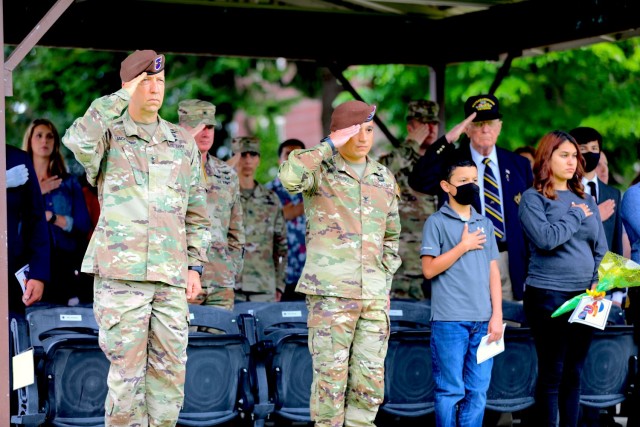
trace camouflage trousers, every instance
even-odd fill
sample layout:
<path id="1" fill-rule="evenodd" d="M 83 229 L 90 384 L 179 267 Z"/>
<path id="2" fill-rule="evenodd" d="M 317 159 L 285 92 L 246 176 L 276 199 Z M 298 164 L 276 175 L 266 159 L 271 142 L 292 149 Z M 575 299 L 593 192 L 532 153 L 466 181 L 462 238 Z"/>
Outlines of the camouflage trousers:
<path id="1" fill-rule="evenodd" d="M 96 277 L 94 283 L 94 312 L 99 328 L 99 344 L 111 364 L 107 380 L 108 392 L 105 404 L 105 426 L 133 426 L 137 427 L 156 426 L 175 426 L 183 403 L 188 337 L 188 307 L 184 289 L 156 282 L 132 282 Z"/>
<path id="2" fill-rule="evenodd" d="M 387 351 L 390 328 L 387 306 L 387 300 L 359 300 L 308 295 L 306 301 L 309 312 L 308 320 L 309 338 L 308 343 L 313 365 L 313 380 L 311 388 L 310 408 L 311 418 L 317 426 L 337 427 L 348 426 L 372 426 L 384 396 L 384 363 Z"/>
<path id="3" fill-rule="evenodd" d="M 233 311 L 235 295 L 233 288 L 214 286 L 203 287 L 197 298 L 197 304 L 200 304 L 210 306 L 214 306 Z"/>

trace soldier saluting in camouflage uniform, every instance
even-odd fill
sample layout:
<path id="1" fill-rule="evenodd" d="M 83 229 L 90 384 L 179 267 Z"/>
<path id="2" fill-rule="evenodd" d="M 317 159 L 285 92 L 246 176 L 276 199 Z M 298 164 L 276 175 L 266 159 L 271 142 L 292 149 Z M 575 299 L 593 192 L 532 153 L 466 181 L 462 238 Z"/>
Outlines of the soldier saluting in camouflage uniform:
<path id="1" fill-rule="evenodd" d="M 122 89 L 93 101 L 87 112 L 70 127 L 62 140 L 86 170 L 88 182 L 97 186 L 101 212 L 82 265 L 82 272 L 94 274 L 94 312 L 100 329 L 99 343 L 111 365 L 107 381 L 109 388 L 105 405 L 105 425 L 110 426 L 175 426 L 183 402 L 188 332 L 188 301 L 193 302 L 201 289 L 200 276 L 210 242 L 210 225 L 206 208 L 206 192 L 200 181 L 201 171 L 200 154 L 193 138 L 187 131 L 164 120 L 157 115 L 164 97 L 165 58 L 150 49 L 130 54 L 121 64 Z"/>
<path id="2" fill-rule="evenodd" d="M 425 298 L 430 298 L 430 282 L 423 277 L 421 260 L 419 256 L 423 229 L 426 219 L 438 209 L 437 196 L 420 193 L 409 187 L 408 178 L 415 164 L 425 152 L 428 147 L 437 140 L 439 129 L 438 106 L 435 102 L 428 100 L 415 100 L 408 103 L 407 124 L 408 137 L 402 143 L 391 152 L 381 157 L 378 161 L 391 170 L 397 180 L 401 194 L 399 205 L 399 211 L 402 229 L 400 240 L 399 252 L 402 260 L 402 264 L 394 276 L 391 294 L 391 298 L 404 298 L 421 300 Z"/>
<path id="3" fill-rule="evenodd" d="M 305 293 L 308 308 L 309 346 L 313 363 L 313 379 L 310 404 L 311 416 L 317 426 L 341 427 L 345 425 L 372 426 L 384 394 L 384 366 L 390 329 L 388 311 L 389 292 L 393 276 L 401 262 L 398 252 L 400 229 L 397 185 L 391 171 L 367 156 L 373 144 L 374 133 L 373 116 L 376 108 L 360 101 L 349 101 L 338 106 L 332 114 L 330 135 L 312 149 L 293 151 L 279 169 L 279 177 L 284 187 L 291 193 L 303 193 L 307 223 L 307 260 L 295 291 Z"/>
<path id="4" fill-rule="evenodd" d="M 198 304 L 212 305 L 229 310 L 234 309 L 234 288 L 243 268 L 243 256 L 245 241 L 245 235 L 243 223 L 243 209 L 241 201 L 238 175 L 232 167 L 209 153 L 214 141 L 216 120 L 215 115 L 216 107 L 212 103 L 197 99 L 189 99 L 180 102 L 178 108 L 179 124 L 192 134 L 201 153 L 204 172 L 203 180 L 207 191 L 207 206 L 212 226 L 211 230 L 212 240 L 208 255 L 209 260 L 205 267 L 201 280 L 203 289 L 198 298 Z"/>

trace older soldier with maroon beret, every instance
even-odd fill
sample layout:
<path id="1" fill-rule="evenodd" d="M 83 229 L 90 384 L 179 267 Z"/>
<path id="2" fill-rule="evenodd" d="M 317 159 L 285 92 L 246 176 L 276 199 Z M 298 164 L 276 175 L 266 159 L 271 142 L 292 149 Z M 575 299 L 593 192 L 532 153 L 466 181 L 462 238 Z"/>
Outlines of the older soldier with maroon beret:
<path id="1" fill-rule="evenodd" d="M 307 223 L 307 260 L 296 290 L 305 294 L 308 308 L 309 346 L 313 362 L 313 379 L 310 403 L 311 416 L 316 426 L 372 426 L 384 394 L 384 367 L 389 335 L 389 294 L 393 275 L 401 263 L 398 253 L 400 226 L 397 185 L 392 173 L 385 167 L 368 157 L 374 138 L 373 116 L 376 108 L 360 101 L 350 101 L 337 106 L 332 115 L 330 135 L 313 148 L 293 151 L 279 169 L 279 177 L 284 187 L 292 193 L 303 193 Z"/>
<path id="2" fill-rule="evenodd" d="M 179 124 L 193 135 L 201 155 L 204 169 L 204 182 L 207 192 L 207 206 L 212 226 L 211 230 L 212 240 L 208 255 L 209 260 L 205 267 L 201 280 L 203 289 L 198 299 L 199 303 L 216 306 L 229 310 L 234 309 L 234 288 L 243 268 L 243 256 L 245 241 L 245 235 L 243 223 L 243 210 L 241 201 L 238 175 L 232 167 L 209 153 L 214 141 L 216 120 L 215 115 L 216 107 L 211 103 L 197 98 L 180 101 L 178 108 Z"/>
<path id="3" fill-rule="evenodd" d="M 164 98 L 165 58 L 150 49 L 132 53 L 121 64 L 122 89 L 93 101 L 85 115 L 74 122 L 62 140 L 86 170 L 88 182 L 97 186 L 101 207 L 100 217 L 84 259 L 82 271 L 94 274 L 94 312 L 100 329 L 99 343 L 111 365 L 107 382 L 109 387 L 105 406 L 105 425 L 110 426 L 175 426 L 183 402 L 188 334 L 188 302 L 194 302 L 201 289 L 200 277 L 210 243 L 210 225 L 206 208 L 206 192 L 200 181 L 201 171 L 200 153 L 192 136 L 185 130 L 162 119 L 158 114 Z"/>

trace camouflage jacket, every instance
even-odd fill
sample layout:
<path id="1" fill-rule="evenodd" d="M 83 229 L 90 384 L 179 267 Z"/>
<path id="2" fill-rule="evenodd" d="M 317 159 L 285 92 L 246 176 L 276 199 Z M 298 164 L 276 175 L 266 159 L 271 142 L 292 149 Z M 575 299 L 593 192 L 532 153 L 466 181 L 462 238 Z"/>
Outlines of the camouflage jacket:
<path id="1" fill-rule="evenodd" d="M 398 197 L 396 180 L 387 168 L 368 158 L 362 181 L 358 176 L 332 148 L 328 142 L 322 142 L 311 149 L 294 151 L 280 167 L 279 178 L 286 189 L 293 193 L 303 192 L 305 212 L 307 220 L 307 260 L 296 290 L 306 294 L 359 299 L 386 299 L 389 293 L 393 275 L 401 263 L 398 253 L 398 245 L 401 226 L 398 214 Z"/>
<path id="2" fill-rule="evenodd" d="M 414 165 L 420 157 L 418 150 L 419 144 L 411 140 L 406 140 L 391 152 L 381 157 L 378 161 L 390 170 L 394 175 L 399 186 L 401 195 L 398 207 L 402 229 L 400 237 L 399 252 L 403 263 L 396 273 L 396 276 L 403 275 L 422 276 L 422 266 L 419 253 L 422 240 L 422 232 L 426 219 L 438 209 L 437 202 L 437 196 L 429 195 L 414 191 L 409 185 L 408 178 Z"/>
<path id="3" fill-rule="evenodd" d="M 234 288 L 236 281 L 239 277 L 243 267 L 243 254 L 245 242 L 245 235 L 243 223 L 243 210 L 241 201 L 238 176 L 234 169 L 222 161 L 208 154 L 205 166 L 205 183 L 207 194 L 207 207 L 212 226 L 211 230 L 212 240 L 208 255 L 209 261 L 205 266 L 202 278 L 202 287 L 212 286 Z"/>
<path id="4" fill-rule="evenodd" d="M 83 261 L 82 271 L 107 278 L 135 281 L 158 281 L 179 287 L 186 287 L 187 265 L 201 265 L 207 261 L 207 251 L 210 245 L 210 222 L 207 215 L 205 190 L 200 181 L 200 154 L 193 138 L 185 130 L 160 118 L 155 134 L 151 137 L 134 123 L 127 110 L 129 94 L 123 88 L 116 93 L 95 100 L 83 117 L 76 120 L 61 140 L 74 154 L 79 163 L 85 168 L 89 184 L 97 186 L 101 210 L 99 219 Z"/>
<path id="5" fill-rule="evenodd" d="M 256 182 L 253 191 L 241 190 L 241 196 L 244 218 L 245 235 L 246 239 L 244 265 L 241 276 L 241 282 L 235 286 L 245 292 L 254 292 L 275 294 L 276 288 L 284 292 L 284 278 L 288 252 L 285 221 L 281 203 L 277 195 L 260 184 Z"/>

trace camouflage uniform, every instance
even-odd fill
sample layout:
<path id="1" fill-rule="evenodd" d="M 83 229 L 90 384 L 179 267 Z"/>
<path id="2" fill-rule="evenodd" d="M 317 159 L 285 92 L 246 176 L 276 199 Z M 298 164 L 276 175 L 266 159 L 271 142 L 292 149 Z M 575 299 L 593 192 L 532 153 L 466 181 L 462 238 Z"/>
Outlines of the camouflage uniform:
<path id="1" fill-rule="evenodd" d="M 303 194 L 307 227 L 307 260 L 296 290 L 307 295 L 309 338 L 309 348 L 312 356 L 314 373 L 310 405 L 311 415 L 317 426 L 372 425 L 384 395 L 384 364 L 389 336 L 388 297 L 393 276 L 401 262 L 398 252 L 400 226 L 397 189 L 394 177 L 385 167 L 369 158 L 362 179 L 348 166 L 328 140 L 311 149 L 294 151 L 280 167 L 279 179 L 288 191 Z"/>
<path id="2" fill-rule="evenodd" d="M 209 261 L 205 266 L 202 278 L 203 291 L 206 295 L 204 299 L 204 305 L 213 305 L 230 310 L 234 308 L 234 288 L 243 268 L 243 255 L 245 243 L 245 233 L 243 223 L 243 212 L 238 177 L 234 169 L 219 159 L 207 154 L 207 161 L 205 165 L 207 196 L 207 203 L 210 219 L 212 223 L 212 244 L 208 253 Z"/>
<path id="3" fill-rule="evenodd" d="M 402 229 L 400 240 L 399 253 L 402 260 L 402 264 L 395 274 L 392 286 L 391 297 L 396 298 L 408 298 L 421 300 L 425 298 L 422 286 L 424 280 L 421 261 L 419 254 L 425 220 L 438 209 L 438 203 L 437 196 L 429 195 L 414 191 L 409 185 L 408 178 L 414 165 L 421 157 L 419 153 L 420 143 L 407 139 L 390 153 L 380 157 L 379 162 L 388 168 L 394 175 L 400 188 L 401 195 L 398 208 L 400 216 Z M 409 104 L 409 110 L 408 119 L 417 119 L 421 121 L 437 121 L 438 109 L 437 104 L 427 101 L 415 101 Z"/>
<path id="4" fill-rule="evenodd" d="M 286 269 L 288 252 L 286 230 L 286 224 L 280 200 L 274 192 L 255 182 L 255 187 L 249 190 L 241 189 L 241 197 L 246 241 L 245 246 L 244 266 L 241 274 L 241 278 L 236 285 L 236 299 L 242 301 L 275 301 L 276 289 L 284 293 L 284 277 Z M 254 152 L 259 153 L 259 141 L 255 138 L 241 137 L 233 139 L 232 148 L 234 152 Z"/>
<path id="5" fill-rule="evenodd" d="M 212 242 L 208 252 L 209 261 L 205 266 L 201 279 L 202 291 L 198 297 L 198 304 L 211 305 L 230 310 L 234 309 L 234 288 L 243 266 L 243 256 L 245 240 L 242 209 L 238 176 L 234 169 L 226 163 L 206 152 L 203 177 L 207 195 L 207 206 L 211 227 Z M 216 107 L 209 102 L 196 99 L 187 99 L 179 103 L 178 112 L 180 124 L 194 128 L 201 124 L 214 126 L 217 124 L 215 116 Z"/>
<path id="6" fill-rule="evenodd" d="M 112 426 L 139 425 L 174 426 L 183 402 L 187 343 L 188 309 L 185 293 L 188 265 L 201 265 L 206 262 L 210 240 L 205 191 L 200 182 L 200 154 L 193 139 L 186 131 L 160 118 L 154 135 L 150 136 L 132 120 L 127 109 L 130 94 L 122 88 L 115 93 L 95 100 L 84 116 L 75 121 L 62 140 L 84 167 L 90 184 L 97 186 L 101 209 L 100 216 L 83 262 L 82 271 L 96 275 L 94 287 L 94 311 L 100 328 L 99 343 L 111 363 L 108 379 L 105 424 Z"/>

